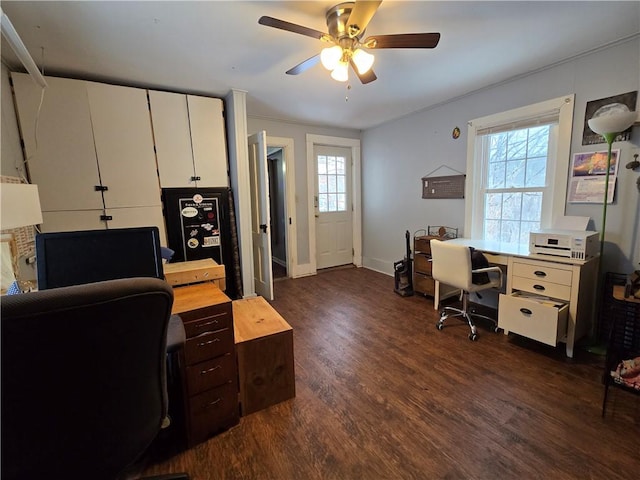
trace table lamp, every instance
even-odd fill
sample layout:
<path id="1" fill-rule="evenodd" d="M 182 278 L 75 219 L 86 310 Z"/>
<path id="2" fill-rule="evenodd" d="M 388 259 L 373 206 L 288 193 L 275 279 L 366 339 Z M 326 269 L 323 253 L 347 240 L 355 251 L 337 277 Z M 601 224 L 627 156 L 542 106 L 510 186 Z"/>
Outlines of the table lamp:
<path id="1" fill-rule="evenodd" d="M 40 204 L 37 185 L 29 184 L 22 184 L 2 183 L 0 186 L 0 229 L 4 231 L 13 229 L 41 224 L 43 220 Z M 13 265 L 17 265 L 17 258 L 6 259 L 3 254 L 3 263 L 10 260 Z M 14 272 L 14 278 L 18 277 L 18 272 Z M 12 252 L 12 254 L 17 256 L 17 252 Z M 3 270 L 7 265 L 3 265 Z"/>
<path id="2" fill-rule="evenodd" d="M 605 186 L 603 208 L 602 227 L 600 238 L 601 243 L 600 248 L 600 262 L 601 264 L 604 248 L 605 230 L 609 181 L 612 147 L 612 143 L 617 136 L 633 125 L 637 118 L 637 113 L 630 111 L 627 106 L 619 103 L 606 105 L 597 110 L 588 122 L 589 127 L 593 132 L 603 136 L 608 145 L 608 150 L 605 180 Z"/>

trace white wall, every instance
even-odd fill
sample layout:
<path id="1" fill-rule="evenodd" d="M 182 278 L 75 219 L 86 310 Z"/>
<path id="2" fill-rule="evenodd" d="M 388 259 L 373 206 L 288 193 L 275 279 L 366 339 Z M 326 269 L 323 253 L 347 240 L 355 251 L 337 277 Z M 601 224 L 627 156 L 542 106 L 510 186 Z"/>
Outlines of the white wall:
<path id="1" fill-rule="evenodd" d="M 445 225 L 462 229 L 464 222 L 464 200 L 422 200 L 420 179 L 443 165 L 463 173 L 466 168 L 467 122 L 473 119 L 572 93 L 576 95 L 571 153 L 606 149 L 606 144 L 581 146 L 586 102 L 640 89 L 640 38 L 632 40 L 508 82 L 473 93 L 435 108 L 416 113 L 363 132 L 362 138 L 363 240 L 363 265 L 392 275 L 393 262 L 403 258 L 405 249 L 404 232 L 408 229 L 411 234 L 430 225 Z M 607 210 L 606 238 L 607 242 L 604 271 L 629 272 L 639 268 L 640 254 L 640 214 L 638 210 L 640 194 L 635 183 L 640 173 L 625 169 L 624 165 L 633 159 L 633 153 L 640 153 L 640 129 L 635 127 L 631 142 L 614 143 L 614 148 L 621 148 L 621 161 L 615 201 Z M 597 231 L 601 228 L 602 205 L 567 204 L 566 214 L 591 216 Z M 457 125 L 463 134 L 455 141 L 450 134 Z M 456 173 L 442 167 L 436 174 L 448 175 Z"/>
<path id="2" fill-rule="evenodd" d="M 248 126 L 247 130 L 250 135 L 263 130 L 267 131 L 267 136 L 292 138 L 294 142 L 295 166 L 295 195 L 297 223 L 297 256 L 298 264 L 305 264 L 310 263 L 308 230 L 309 232 L 307 174 L 306 134 L 322 135 L 358 139 L 360 138 L 360 130 L 353 130 L 293 123 L 256 117 L 248 115 L 247 120 Z"/>

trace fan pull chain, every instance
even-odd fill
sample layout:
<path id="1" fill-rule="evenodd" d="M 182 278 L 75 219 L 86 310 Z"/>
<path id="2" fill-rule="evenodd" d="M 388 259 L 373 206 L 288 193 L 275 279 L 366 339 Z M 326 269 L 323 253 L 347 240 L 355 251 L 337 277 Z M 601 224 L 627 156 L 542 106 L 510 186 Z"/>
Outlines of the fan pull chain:
<path id="1" fill-rule="evenodd" d="M 349 98 L 348 95 L 349 94 L 345 95 L 345 102 L 348 102 Z M 347 88 L 347 92 L 351 89 L 351 85 L 349 83 L 346 88 Z"/>

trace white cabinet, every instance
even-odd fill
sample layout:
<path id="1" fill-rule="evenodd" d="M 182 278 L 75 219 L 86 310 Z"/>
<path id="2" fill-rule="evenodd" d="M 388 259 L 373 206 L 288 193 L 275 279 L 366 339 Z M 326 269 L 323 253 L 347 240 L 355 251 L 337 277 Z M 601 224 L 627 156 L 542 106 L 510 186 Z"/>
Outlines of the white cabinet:
<path id="1" fill-rule="evenodd" d="M 25 147 L 26 160 L 32 182 L 38 185 L 43 215 L 42 231 L 65 231 L 128 226 L 158 226 L 162 238 L 166 237 L 165 232 L 153 140 L 146 94 L 146 90 L 77 80 L 47 77 L 48 87 L 44 92 L 26 74 L 12 73 L 19 122 Z"/>
<path id="2" fill-rule="evenodd" d="M 149 99 L 160 181 L 161 187 L 228 187 L 228 168 L 222 99 L 212 98 L 149 90 Z"/>

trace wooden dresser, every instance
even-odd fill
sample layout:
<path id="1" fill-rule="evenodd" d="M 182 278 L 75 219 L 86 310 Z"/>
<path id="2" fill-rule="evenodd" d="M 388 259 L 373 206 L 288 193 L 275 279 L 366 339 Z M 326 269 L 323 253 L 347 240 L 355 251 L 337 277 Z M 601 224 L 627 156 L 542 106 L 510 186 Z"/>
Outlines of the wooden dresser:
<path id="1" fill-rule="evenodd" d="M 213 435 L 239 423 L 238 389 L 238 379 L 234 335 L 232 302 L 213 282 L 207 282 L 174 288 L 174 301 L 172 313 L 180 316 L 184 324 L 186 335 L 186 342 L 184 350 L 184 367 L 185 412 L 187 440 L 189 447 L 206 440 Z"/>

